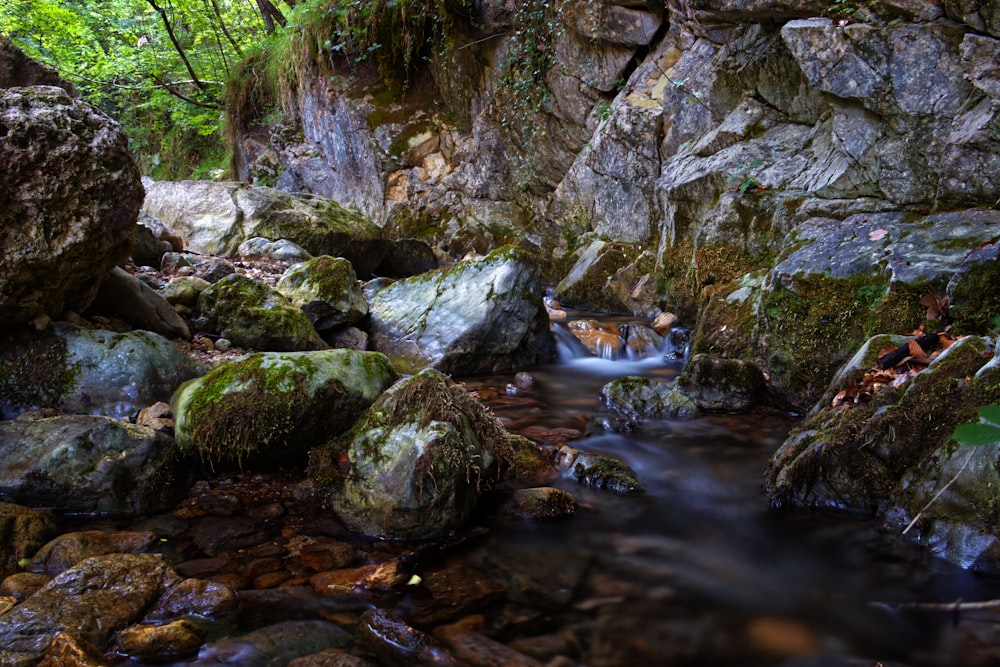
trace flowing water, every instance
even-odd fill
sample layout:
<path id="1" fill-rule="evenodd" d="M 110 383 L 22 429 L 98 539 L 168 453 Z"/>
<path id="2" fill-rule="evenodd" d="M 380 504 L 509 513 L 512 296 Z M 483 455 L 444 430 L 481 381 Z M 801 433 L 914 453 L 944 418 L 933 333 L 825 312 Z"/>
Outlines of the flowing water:
<path id="1" fill-rule="evenodd" d="M 538 384 L 524 394 L 504 399 L 508 377 L 470 381 L 512 432 L 531 426 L 578 429 L 586 435 L 569 443 L 578 449 L 618 457 L 634 469 L 647 493 L 631 498 L 584 488 L 570 481 L 557 484 L 576 495 L 582 508 L 577 517 L 561 522 L 499 527 L 481 550 L 489 564 L 518 563 L 531 573 L 525 600 L 546 611 L 545 622 L 555 632 L 570 635 L 579 660 L 590 667 L 637 665 L 785 665 L 968 664 L 956 639 L 956 617 L 898 610 L 898 603 L 984 599 L 995 590 L 994 583 L 938 560 L 916 545 L 885 532 L 871 519 L 814 512 L 772 510 L 760 488 L 762 467 L 794 424 L 792 415 L 766 411 L 737 416 L 711 415 L 684 422 L 646 424 L 627 432 L 608 430 L 610 420 L 597 401 L 600 386 L 622 375 L 645 375 L 668 379 L 680 372 L 676 349 L 641 360 L 609 360 L 583 356 L 563 339 L 559 364 L 531 371 Z M 843 655 L 860 659 L 848 664 Z"/>

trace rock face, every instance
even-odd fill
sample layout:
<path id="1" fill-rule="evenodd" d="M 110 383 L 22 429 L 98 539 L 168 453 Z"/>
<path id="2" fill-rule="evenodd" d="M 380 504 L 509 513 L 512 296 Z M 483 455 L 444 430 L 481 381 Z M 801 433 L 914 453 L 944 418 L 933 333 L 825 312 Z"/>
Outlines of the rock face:
<path id="1" fill-rule="evenodd" d="M 160 335 L 145 331 L 135 331 L 123 334 L 100 330 L 89 330 L 67 323 L 55 323 L 42 332 L 26 330 L 0 337 L 0 415 L 8 419 L 30 409 L 53 408 L 64 412 L 107 416 L 120 419 L 133 417 L 142 409 L 160 401 L 166 401 L 182 383 L 203 373 L 204 369 Z"/>
<path id="2" fill-rule="evenodd" d="M 399 382 L 383 394 L 349 432 L 313 453 L 309 476 L 330 487 L 329 501 L 349 528 L 363 534 L 390 538 L 423 539 L 440 536 L 460 526 L 469 517 L 480 496 L 499 480 L 515 455 L 500 422 L 493 417 L 465 391 L 436 370 L 428 369 Z"/>
<path id="3" fill-rule="evenodd" d="M 134 514 L 161 510 L 176 498 L 186 480 L 169 437 L 157 431 L 102 416 L 64 415 L 34 412 L 0 423 L 0 492 L 22 504 L 55 508 L 62 512 Z"/>
<path id="4" fill-rule="evenodd" d="M 290 463 L 303 457 L 308 447 L 346 430 L 396 377 L 386 358 L 378 353 L 349 350 L 328 350 L 296 353 L 256 353 L 221 366 L 182 387 L 172 399 L 176 420 L 175 435 L 178 447 L 183 451 L 195 453 L 208 460 L 230 464 Z"/>
<path id="5" fill-rule="evenodd" d="M 92 301 L 103 278 L 117 264 L 129 258 L 135 238 L 135 225 L 144 193 L 139 173 L 119 126 L 93 106 L 72 98 L 62 87 L 0 88 L 0 150 L 6 163 L 0 177 L 0 253 L 0 329 L 8 329 L 45 312 L 54 317 L 68 310 L 82 311 Z"/>
<path id="6" fill-rule="evenodd" d="M 393 283 L 376 293 L 370 307 L 371 347 L 388 355 L 400 372 L 410 372 L 426 367 L 460 375 L 516 370 L 552 359 L 556 351 L 541 297 L 541 278 L 537 265 L 522 251 L 506 249 L 495 252 L 480 260 L 471 260 Z"/>

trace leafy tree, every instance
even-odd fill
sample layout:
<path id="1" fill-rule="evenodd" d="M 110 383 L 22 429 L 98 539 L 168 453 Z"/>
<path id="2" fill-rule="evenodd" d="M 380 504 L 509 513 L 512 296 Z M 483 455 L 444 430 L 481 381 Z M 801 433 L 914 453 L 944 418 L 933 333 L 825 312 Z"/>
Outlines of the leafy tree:
<path id="1" fill-rule="evenodd" d="M 52 67 L 69 80 L 91 101 L 119 120 L 129 136 L 144 171 L 158 177 L 182 177 L 201 174 L 225 162 L 225 149 L 220 130 L 222 102 L 226 81 L 233 76 L 246 50 L 285 22 L 284 15 L 271 0 L 5 0 L 0 5 L 0 30 L 29 55 Z"/>

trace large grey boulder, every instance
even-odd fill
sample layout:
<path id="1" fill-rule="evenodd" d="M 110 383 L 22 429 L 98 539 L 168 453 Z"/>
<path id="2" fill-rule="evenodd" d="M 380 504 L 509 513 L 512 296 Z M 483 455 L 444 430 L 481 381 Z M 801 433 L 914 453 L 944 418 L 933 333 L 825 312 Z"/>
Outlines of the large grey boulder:
<path id="1" fill-rule="evenodd" d="M 165 298 L 136 277 L 120 267 L 115 267 L 101 285 L 91 308 L 103 314 L 119 317 L 138 329 L 148 330 L 165 336 L 177 338 L 190 338 L 189 326 Z"/>
<path id="2" fill-rule="evenodd" d="M 313 452 L 309 470 L 310 476 L 329 489 L 328 500 L 348 527 L 363 534 L 390 538 L 423 539 L 438 537 L 461 526 L 469 517 L 482 494 L 498 481 L 514 459 L 514 451 L 501 424 L 465 390 L 434 369 L 426 369 L 395 384 L 378 399 L 350 431 Z"/>
<path id="3" fill-rule="evenodd" d="M 517 370 L 551 360 L 556 352 L 542 298 L 541 276 L 536 263 L 523 251 L 503 248 L 479 260 L 470 260 L 393 283 L 376 293 L 370 306 L 371 347 L 386 354 L 401 373 L 432 367 L 447 373 L 460 375 Z"/>
<path id="4" fill-rule="evenodd" d="M 161 335 L 147 331 L 134 331 L 122 334 L 109 331 L 84 329 L 70 323 L 55 323 L 42 332 L 22 330 L 0 338 L 0 416 L 9 419 L 26 410 L 38 408 L 54 408 L 64 412 L 107 416 L 120 419 L 133 417 L 142 409 L 160 401 L 166 401 L 182 383 L 203 373 L 205 369 Z"/>
<path id="5" fill-rule="evenodd" d="M 51 507 L 61 512 L 84 513 L 138 514 L 165 509 L 183 489 L 183 470 L 179 464 L 170 438 L 155 430 L 106 417 L 83 415 L 62 415 L 39 411 L 23 414 L 15 419 L 0 422 L 0 492 L 24 505 Z"/>
<path id="6" fill-rule="evenodd" d="M 302 459 L 309 447 L 346 430 L 396 377 L 385 356 L 378 353 L 339 349 L 309 352 L 256 353 L 225 364 L 182 387 L 173 398 L 176 443 L 180 449 L 213 462 L 250 465 L 279 462 L 286 465 Z"/>
<path id="7" fill-rule="evenodd" d="M 0 242 L 0 330 L 6 330 L 43 313 L 56 317 L 68 310 L 82 311 L 89 305 L 106 273 L 130 256 L 135 237 L 135 224 L 143 195 L 139 172 L 120 127 L 95 107 L 71 97 L 63 88 L 41 86 L 0 89 L 0 152 L 4 157 L 4 168 L 0 174 L 0 227 L 5 231 Z"/>
<path id="8" fill-rule="evenodd" d="M 234 183 L 198 181 L 163 182 L 147 180 L 143 210 L 177 230 L 184 237 L 187 250 L 208 254 L 237 255 L 242 242 L 254 238 L 264 238 L 274 241 L 284 239 L 293 242 L 313 255 L 329 255 L 343 257 L 351 261 L 359 275 L 368 276 L 381 261 L 386 251 L 382 231 L 368 218 L 333 201 L 316 195 L 292 194 L 271 188 Z"/>

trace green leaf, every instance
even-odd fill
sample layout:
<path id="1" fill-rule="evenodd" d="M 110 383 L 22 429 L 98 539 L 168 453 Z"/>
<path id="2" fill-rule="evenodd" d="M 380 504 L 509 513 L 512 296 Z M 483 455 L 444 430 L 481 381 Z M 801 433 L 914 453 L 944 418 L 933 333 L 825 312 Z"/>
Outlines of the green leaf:
<path id="1" fill-rule="evenodd" d="M 984 406 L 980 408 L 978 413 L 981 419 L 992 424 L 1000 425 L 1000 405 L 992 405 Z"/>
<path id="2" fill-rule="evenodd" d="M 987 445 L 1000 443 L 1000 427 L 978 423 L 976 424 L 964 424 L 957 426 L 951 436 L 951 438 L 965 445 Z"/>

